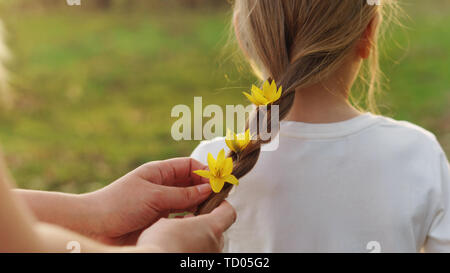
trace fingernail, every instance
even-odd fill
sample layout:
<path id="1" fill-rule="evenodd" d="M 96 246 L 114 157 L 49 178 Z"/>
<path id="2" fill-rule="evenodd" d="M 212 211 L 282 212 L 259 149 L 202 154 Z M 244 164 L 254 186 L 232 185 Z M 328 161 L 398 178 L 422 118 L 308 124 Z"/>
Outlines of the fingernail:
<path id="1" fill-rule="evenodd" d="M 201 195 L 208 193 L 212 192 L 211 191 L 211 189 L 210 185 L 205 183 L 205 184 L 198 185 L 197 188 Z"/>

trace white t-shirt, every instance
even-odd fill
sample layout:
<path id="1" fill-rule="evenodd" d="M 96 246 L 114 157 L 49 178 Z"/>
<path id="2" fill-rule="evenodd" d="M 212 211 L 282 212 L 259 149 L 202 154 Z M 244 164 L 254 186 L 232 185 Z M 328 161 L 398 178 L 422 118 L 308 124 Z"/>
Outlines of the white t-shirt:
<path id="1" fill-rule="evenodd" d="M 314 124 L 286 121 L 281 122 L 279 148 L 274 151 L 261 152 L 259 159 L 252 171 L 240 179 L 240 185 L 234 189 L 227 200 L 236 208 L 238 216 L 236 223 L 227 231 L 225 252 L 367 252 L 371 250 L 385 252 L 415 252 L 423 249 L 430 252 L 450 252 L 450 174 L 448 160 L 433 134 L 410 123 L 367 113 L 346 121 L 324 124 Z M 202 142 L 192 153 L 192 157 L 206 164 L 207 153 L 211 152 L 215 157 L 221 148 L 227 148 L 222 137 Z"/>

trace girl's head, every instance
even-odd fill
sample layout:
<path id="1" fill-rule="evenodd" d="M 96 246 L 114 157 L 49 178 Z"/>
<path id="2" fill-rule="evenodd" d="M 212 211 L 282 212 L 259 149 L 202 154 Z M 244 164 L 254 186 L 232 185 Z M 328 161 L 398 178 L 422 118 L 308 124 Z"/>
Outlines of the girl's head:
<path id="1" fill-rule="evenodd" d="M 355 78 L 360 69 L 361 59 L 367 59 L 368 103 L 370 110 L 375 110 L 374 97 L 379 74 L 377 40 L 378 32 L 383 16 L 383 6 L 395 4 L 384 1 L 378 5 L 367 0 L 236 0 L 233 12 L 235 33 L 240 46 L 258 76 L 264 80 L 271 78 L 283 86 L 285 93 L 285 99 L 280 102 L 280 110 L 287 111 L 294 96 L 286 94 L 307 86 L 322 82 L 345 64 L 354 66 Z"/>

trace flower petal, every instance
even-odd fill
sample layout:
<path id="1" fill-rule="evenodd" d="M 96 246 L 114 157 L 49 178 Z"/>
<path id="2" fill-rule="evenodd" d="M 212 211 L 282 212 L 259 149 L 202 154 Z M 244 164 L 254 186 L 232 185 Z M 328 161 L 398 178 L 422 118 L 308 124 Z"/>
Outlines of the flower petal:
<path id="1" fill-rule="evenodd" d="M 259 105 L 259 102 L 256 100 L 249 94 L 245 92 L 242 93 L 247 97 L 247 98 L 250 102 L 256 105 Z"/>
<path id="2" fill-rule="evenodd" d="M 272 94 L 276 93 L 277 89 L 276 83 L 274 79 L 271 83 L 270 88 Z"/>
<path id="3" fill-rule="evenodd" d="M 280 86 L 273 99 L 273 102 L 278 100 L 281 96 L 282 92 L 282 86 Z"/>
<path id="4" fill-rule="evenodd" d="M 229 140 L 233 140 L 234 138 L 234 132 L 233 132 L 228 128 L 227 127 L 226 135 L 226 139 Z"/>
<path id="5" fill-rule="evenodd" d="M 231 151 L 236 152 L 234 142 L 234 134 L 231 130 L 227 128 L 227 131 L 225 139 L 226 144 L 230 150 L 233 150 Z"/>
<path id="6" fill-rule="evenodd" d="M 210 179 L 210 184 L 212 189 L 215 193 L 219 193 L 223 187 L 225 182 L 223 178 L 218 178 L 214 177 Z"/>
<path id="7" fill-rule="evenodd" d="M 234 152 L 237 153 L 234 143 L 235 142 L 226 138 L 225 141 L 228 148 Z"/>
<path id="8" fill-rule="evenodd" d="M 255 93 L 257 93 L 261 95 L 264 95 L 264 91 L 257 87 L 258 86 L 252 85 L 251 91 L 252 95 Z"/>
<path id="9" fill-rule="evenodd" d="M 263 91 L 266 92 L 270 90 L 270 84 L 268 80 L 266 80 L 263 84 Z"/>
<path id="10" fill-rule="evenodd" d="M 224 164 L 222 174 L 223 177 L 226 176 L 230 175 L 233 169 L 233 161 L 231 157 L 227 157 L 229 158 L 226 158 Z"/>
<path id="11" fill-rule="evenodd" d="M 236 135 L 235 136 L 235 140 L 241 140 L 245 139 L 245 133 L 240 133 Z"/>
<path id="12" fill-rule="evenodd" d="M 216 168 L 217 170 L 221 168 L 223 168 L 223 166 L 225 158 L 225 153 L 224 149 L 220 149 L 222 150 L 218 153 L 216 164 Z"/>
<path id="13" fill-rule="evenodd" d="M 246 133 L 247 135 L 248 133 L 248 139 L 250 140 L 254 140 L 255 134 L 250 132 L 250 129 L 248 129 Z"/>
<path id="14" fill-rule="evenodd" d="M 207 158 L 208 165 L 210 172 L 214 175 L 216 175 L 216 168 L 217 170 L 216 166 L 216 164 L 217 166 L 216 161 L 211 153 L 208 153 Z"/>
<path id="15" fill-rule="evenodd" d="M 248 145 L 250 141 L 248 140 L 250 139 L 241 139 L 243 140 L 238 140 L 237 144 L 238 144 L 240 152 L 241 151 L 243 151 Z"/>
<path id="16" fill-rule="evenodd" d="M 252 93 L 253 97 L 259 104 L 256 105 L 264 105 L 268 103 L 268 101 L 262 94 L 258 93 Z"/>
<path id="17" fill-rule="evenodd" d="M 207 170 L 197 170 L 192 172 L 202 177 L 209 178 L 213 177 L 212 176 L 211 172 Z"/>
<path id="18" fill-rule="evenodd" d="M 233 175 L 229 175 L 227 176 L 222 179 L 226 180 L 224 181 L 230 183 L 234 185 L 239 185 L 239 182 L 237 178 Z"/>
<path id="19" fill-rule="evenodd" d="M 264 94 L 267 99 L 270 100 L 273 96 L 274 95 L 273 88 L 273 80 L 271 85 L 270 83 L 269 85 L 268 81 L 266 81 L 267 85 L 266 83 L 264 89 Z"/>

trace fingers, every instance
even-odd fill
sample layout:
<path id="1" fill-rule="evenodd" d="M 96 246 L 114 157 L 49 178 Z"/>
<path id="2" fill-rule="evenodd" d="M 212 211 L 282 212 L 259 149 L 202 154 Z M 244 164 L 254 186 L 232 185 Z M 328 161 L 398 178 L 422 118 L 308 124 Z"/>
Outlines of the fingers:
<path id="1" fill-rule="evenodd" d="M 199 176 L 192 173 L 195 170 L 205 169 L 207 167 L 195 159 L 186 157 L 184 158 L 177 158 L 161 161 L 156 161 L 147 163 L 138 168 L 139 175 L 144 179 L 150 182 L 157 184 L 169 186 L 188 186 L 201 184 L 208 181 Z"/>
<path id="2" fill-rule="evenodd" d="M 208 222 L 209 221 L 213 223 L 215 223 L 216 228 L 218 228 L 220 232 L 224 232 L 225 231 L 236 221 L 236 217 L 237 217 L 235 209 L 226 201 L 223 201 L 220 206 L 215 209 L 209 214 L 204 215 L 199 217 L 203 217 L 206 218 Z"/>
<path id="3" fill-rule="evenodd" d="M 196 186 L 186 187 L 180 187 L 158 186 L 158 190 L 154 192 L 153 201 L 152 203 L 160 209 L 160 211 L 172 210 L 187 209 L 196 206 L 203 201 L 209 196 L 212 191 L 209 184 L 201 184 Z"/>

